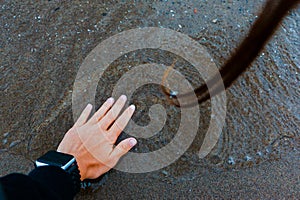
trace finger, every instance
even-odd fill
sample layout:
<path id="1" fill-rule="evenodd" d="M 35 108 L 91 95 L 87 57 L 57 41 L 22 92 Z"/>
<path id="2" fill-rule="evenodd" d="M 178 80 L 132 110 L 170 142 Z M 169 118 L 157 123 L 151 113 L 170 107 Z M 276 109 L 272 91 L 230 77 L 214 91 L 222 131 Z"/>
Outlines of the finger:
<path id="1" fill-rule="evenodd" d="M 134 138 L 128 138 L 124 140 L 119 143 L 113 150 L 111 154 L 111 157 L 116 160 L 116 162 L 124 155 L 133 147 L 137 144 L 137 140 Z"/>
<path id="2" fill-rule="evenodd" d="M 102 119 L 103 120 L 99 121 L 100 125 L 103 129 L 107 130 L 108 128 L 116 119 L 124 106 L 127 99 L 128 98 L 124 95 L 121 95 L 121 96 L 112 107 Z"/>
<path id="3" fill-rule="evenodd" d="M 112 98 L 107 99 L 104 103 L 92 117 L 91 119 L 90 119 L 92 123 L 96 123 L 103 118 L 103 117 L 109 110 L 113 104 L 114 102 L 114 98 L 110 97 Z"/>
<path id="4" fill-rule="evenodd" d="M 132 116 L 135 110 L 135 106 L 133 105 L 132 105 L 128 107 L 122 114 L 113 124 L 109 130 L 110 131 L 108 133 L 110 138 L 111 136 L 114 142 L 113 142 L 114 144 L 116 140 L 120 134 L 124 129 L 128 123 Z"/>
<path id="5" fill-rule="evenodd" d="M 81 114 L 75 123 L 74 126 L 81 126 L 86 123 L 87 120 L 90 114 L 92 109 L 92 105 L 90 104 L 88 104 L 82 112 Z"/>

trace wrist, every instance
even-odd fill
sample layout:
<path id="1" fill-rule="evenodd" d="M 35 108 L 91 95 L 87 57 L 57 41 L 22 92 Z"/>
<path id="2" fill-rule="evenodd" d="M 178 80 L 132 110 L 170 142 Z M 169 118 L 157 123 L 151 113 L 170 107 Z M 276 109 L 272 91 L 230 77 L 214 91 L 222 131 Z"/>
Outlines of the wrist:
<path id="1" fill-rule="evenodd" d="M 67 150 L 63 148 L 58 148 L 57 151 L 62 153 L 69 154 L 75 157 L 79 171 L 80 171 L 80 175 L 81 175 L 80 179 L 82 182 L 85 178 L 86 180 L 86 174 L 87 168 L 83 161 L 82 160 L 82 156 L 81 156 L 78 154 L 78 149 L 76 154 L 75 152 L 77 151 L 73 151 L 70 149 Z"/>
<path id="2" fill-rule="evenodd" d="M 82 182 L 85 178 L 86 180 L 87 175 L 86 177 L 87 168 L 84 164 L 80 158 L 80 156 L 74 155 L 75 159 L 76 159 L 78 168 L 80 172 L 81 177 L 80 178 L 80 179 Z"/>

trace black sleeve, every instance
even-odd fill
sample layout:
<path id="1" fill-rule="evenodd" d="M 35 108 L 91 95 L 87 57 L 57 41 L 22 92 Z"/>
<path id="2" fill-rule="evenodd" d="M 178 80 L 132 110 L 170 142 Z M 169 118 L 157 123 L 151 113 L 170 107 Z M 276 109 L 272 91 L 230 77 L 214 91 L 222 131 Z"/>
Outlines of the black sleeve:
<path id="1" fill-rule="evenodd" d="M 44 167 L 39 167 L 30 172 L 29 175 L 14 173 L 0 178 L 0 182 L 2 190 L 2 195 L 8 200 L 15 199 L 30 199 L 34 200 L 39 199 L 48 200 L 54 200 L 58 199 L 65 200 L 73 199 L 76 194 L 74 188 L 72 180 L 69 174 L 60 168 L 53 166 L 46 166 Z"/>

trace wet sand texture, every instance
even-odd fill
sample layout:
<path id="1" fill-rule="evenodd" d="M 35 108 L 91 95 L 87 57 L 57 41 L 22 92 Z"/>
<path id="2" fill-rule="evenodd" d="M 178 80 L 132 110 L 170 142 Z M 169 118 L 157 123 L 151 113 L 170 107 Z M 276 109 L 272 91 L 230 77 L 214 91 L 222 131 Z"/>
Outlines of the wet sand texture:
<path id="1" fill-rule="evenodd" d="M 207 49 L 218 67 L 222 65 L 250 28 L 263 5 L 263 1 L 239 1 L 235 0 L 221 1 L 172 1 L 166 0 L 154 2 L 108 1 L 50 1 L 37 2 L 25 1 L 0 1 L 0 64 L 1 78 L 0 175 L 15 171 L 26 172 L 33 168 L 32 161 L 49 149 L 55 149 L 66 131 L 73 124 L 72 111 L 72 90 L 76 74 L 82 62 L 92 49 L 105 39 L 122 31 L 140 27 L 163 27 L 179 31 L 192 37 Z M 197 154 L 210 120 L 211 107 L 210 100 L 200 105 L 199 129 L 196 138 L 186 153 L 170 166 L 157 171 L 145 174 L 129 174 L 113 170 L 105 176 L 104 180 L 93 183 L 90 189 L 81 192 L 75 199 L 203 199 L 237 198 L 246 199 L 296 199 L 300 197 L 299 165 L 300 83 L 300 71 L 299 30 L 300 12 L 299 8 L 289 14 L 277 32 L 247 72 L 242 75 L 227 92 L 227 116 L 220 140 L 212 152 L 204 159 L 199 159 Z M 114 86 L 123 74 L 135 66 L 151 62 L 170 65 L 178 58 L 177 67 L 194 86 L 204 83 L 191 64 L 173 54 L 159 50 L 147 49 L 133 52 L 119 58 L 112 63 L 99 81 L 96 98 L 96 108 L 111 95 Z M 138 125 L 147 125 L 149 121 L 148 110 L 151 105 L 158 103 L 166 107 L 167 121 L 161 132 L 150 139 L 139 139 L 139 143 L 133 152 L 149 152 L 160 148 L 172 140 L 177 129 L 180 118 L 180 108 L 169 105 L 158 85 L 146 85 L 135 92 L 130 101 L 136 104 L 137 110 L 133 118 Z"/>

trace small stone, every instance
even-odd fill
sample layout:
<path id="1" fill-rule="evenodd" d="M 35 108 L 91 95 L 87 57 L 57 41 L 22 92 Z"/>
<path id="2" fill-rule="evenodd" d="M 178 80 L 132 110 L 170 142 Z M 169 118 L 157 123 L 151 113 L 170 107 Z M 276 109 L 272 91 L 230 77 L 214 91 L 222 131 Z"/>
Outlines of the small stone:
<path id="1" fill-rule="evenodd" d="M 168 174 L 168 172 L 166 170 L 162 170 L 162 175 L 163 173 L 166 177 Z"/>
<path id="2" fill-rule="evenodd" d="M 213 23 L 217 23 L 218 19 L 213 19 L 212 21 Z"/>
<path id="3" fill-rule="evenodd" d="M 233 165 L 235 164 L 235 162 L 233 158 L 233 157 L 230 156 L 228 159 L 228 164 Z"/>
<path id="4" fill-rule="evenodd" d="M 6 134 L 5 132 L 3 136 L 5 137 L 9 136 L 10 132 L 6 132 Z"/>
<path id="5" fill-rule="evenodd" d="M 246 155 L 245 158 L 246 162 L 247 161 L 253 160 L 252 159 L 250 156 Z"/>
<path id="6" fill-rule="evenodd" d="M 7 142 L 7 139 L 3 139 L 2 142 L 4 146 Z"/>
<path id="7" fill-rule="evenodd" d="M 170 98 L 174 97 L 179 93 L 177 91 L 170 91 Z"/>
<path id="8" fill-rule="evenodd" d="M 11 148 L 15 146 L 21 142 L 21 140 L 18 140 L 11 142 L 9 146 L 9 148 Z"/>

